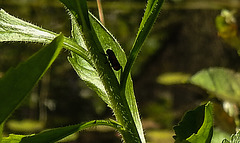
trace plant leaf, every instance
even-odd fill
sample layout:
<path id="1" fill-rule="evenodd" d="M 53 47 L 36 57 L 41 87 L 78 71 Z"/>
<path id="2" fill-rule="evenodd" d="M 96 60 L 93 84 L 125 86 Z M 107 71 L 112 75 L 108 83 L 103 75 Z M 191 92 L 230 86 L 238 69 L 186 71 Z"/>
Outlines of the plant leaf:
<path id="1" fill-rule="evenodd" d="M 125 66 L 121 81 L 121 86 L 123 89 L 126 85 L 127 79 L 133 65 L 138 55 L 143 44 L 143 43 L 150 32 L 151 29 L 159 13 L 164 0 L 148 0 L 148 2 L 145 13 L 139 28 L 138 33 L 133 46 L 131 50 L 130 54 L 128 58 L 126 66 Z"/>
<path id="2" fill-rule="evenodd" d="M 214 94 L 219 98 L 234 103 L 240 103 L 240 74 L 228 69 L 222 68 L 208 68 L 210 69 L 205 69 L 200 71 L 191 77 L 190 82 L 191 83 L 195 85 L 199 86 Z"/>
<path id="3" fill-rule="evenodd" d="M 176 143 L 194 142 L 195 143 L 210 143 L 213 133 L 213 111 L 212 106 L 210 102 L 207 102 L 209 103 L 200 106 L 193 110 L 186 113 L 183 118 L 181 122 L 176 126 L 174 128 L 176 135 L 174 137 L 176 141 Z"/>
<path id="4" fill-rule="evenodd" d="M 1 42 L 6 41 L 26 41 L 33 42 L 48 43 L 52 41 L 56 36 L 56 34 L 29 23 L 14 17 L 5 12 L 3 9 L 0 9 L 0 40 Z"/>
<path id="5" fill-rule="evenodd" d="M 46 30 L 30 23 L 26 22 L 11 15 L 7 13 L 2 9 L 0 9 L 0 42 L 10 41 L 19 42 L 25 41 L 26 42 L 33 42 L 44 43 L 46 44 L 51 42 L 57 35 L 56 33 Z M 86 53 L 87 53 L 85 49 L 76 44 L 76 42 L 75 42 L 70 39 L 66 37 L 64 37 L 64 48 L 68 49 L 76 53 L 86 60 L 91 64 L 92 64 L 88 57 Z"/>
<path id="6" fill-rule="evenodd" d="M 115 122 L 110 120 L 111 121 L 103 120 L 93 120 L 95 121 L 91 121 L 84 123 L 63 127 L 52 129 L 46 130 L 35 135 L 29 136 L 26 137 L 22 139 L 20 143 L 52 143 L 64 138 L 78 131 L 81 131 L 86 129 L 92 127 L 100 125 L 109 126 L 114 128 L 120 131 L 122 130 L 121 127 L 122 129 L 121 125 L 120 125 Z"/>
<path id="7" fill-rule="evenodd" d="M 101 81 L 98 74 L 94 68 L 90 65 L 83 59 L 79 56 L 74 53 L 73 52 L 71 57 L 68 57 L 69 61 L 70 62 L 74 69 L 82 80 L 86 82 L 85 83 L 101 97 L 103 101 L 109 105 L 111 108 L 111 105 L 109 101 L 108 97 L 102 82 Z"/>
<path id="8" fill-rule="evenodd" d="M 77 55 L 73 53 L 72 52 L 72 57 L 69 57 L 69 60 L 75 70 L 78 74 L 80 78 L 86 82 L 88 86 L 98 93 L 98 94 L 111 108 L 110 103 L 106 91 L 97 71 L 96 70 L 93 66 L 88 64 L 84 59 Z M 100 23 L 94 16 L 90 14 L 90 18 L 92 25 L 94 29 L 104 50 L 111 49 L 116 53 L 117 58 L 121 64 L 123 66 L 126 62 L 126 57 L 124 52 L 119 45 L 116 40 Z M 70 13 L 71 17 L 72 27 L 72 36 L 79 45 L 84 48 L 87 49 L 83 36 L 83 34 L 81 26 L 79 25 L 75 16 Z M 120 81 L 120 72 L 115 72 L 115 74 Z M 105 52 L 101 54 L 105 55 Z"/>
<path id="9" fill-rule="evenodd" d="M 103 26 L 99 20 L 90 13 L 90 21 L 98 38 L 102 47 L 105 52 L 104 55 L 106 52 L 106 50 L 111 49 L 115 54 L 118 61 L 122 67 L 124 67 L 127 61 L 126 55 L 124 51 L 123 50 L 120 45 L 111 33 Z M 117 78 L 120 83 L 120 80 L 121 72 L 117 71 L 114 70 L 115 75 Z"/>
<path id="10" fill-rule="evenodd" d="M 143 143 L 145 142 L 145 140 L 139 115 L 134 94 L 132 81 L 130 76 L 130 72 L 133 65 L 142 46 L 142 45 L 150 31 L 157 17 L 163 2 L 163 0 L 148 0 L 148 2 L 146 10 L 143 18 L 136 38 L 134 44 L 132 48 L 123 72 L 121 76 L 120 83 L 120 87 L 121 91 L 126 91 L 124 94 L 128 103 L 129 107 L 138 132 L 138 134 L 140 138 Z"/>
<path id="11" fill-rule="evenodd" d="M 32 56 L 30 59 L 23 63 L 18 66 L 17 68 L 11 69 L 4 75 L 4 77 L 0 79 L 0 124 L 7 119 L 7 118 L 17 107 L 26 96 L 31 90 L 37 82 L 42 76 L 50 66 L 56 58 L 60 52 L 61 48 L 63 44 L 63 37 L 64 36 L 60 35 L 52 42 L 48 45 Z"/>

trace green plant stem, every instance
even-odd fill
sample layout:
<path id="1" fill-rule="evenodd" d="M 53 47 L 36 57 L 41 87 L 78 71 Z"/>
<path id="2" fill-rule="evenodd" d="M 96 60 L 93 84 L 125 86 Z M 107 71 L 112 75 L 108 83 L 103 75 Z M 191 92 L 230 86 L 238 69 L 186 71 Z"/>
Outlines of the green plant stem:
<path id="1" fill-rule="evenodd" d="M 79 47 L 79 45 L 77 43 L 66 37 L 64 37 L 64 48 L 69 50 L 75 53 L 87 61 L 90 65 L 94 67 L 94 65 L 92 61 L 92 59 L 91 61 L 87 53 L 89 52 L 82 47 Z"/>
<path id="2" fill-rule="evenodd" d="M 88 40 L 87 44 L 90 44 L 86 47 L 89 47 L 89 52 L 91 53 L 91 57 L 93 60 L 96 68 L 103 82 L 110 100 L 111 102 L 111 106 L 116 117 L 116 120 L 123 126 L 124 130 L 122 133 L 123 140 L 127 143 L 137 143 L 141 142 L 141 140 L 137 131 L 137 129 L 130 110 L 125 96 L 125 91 L 121 91 L 119 83 L 112 69 L 109 64 L 106 64 L 107 59 L 105 55 L 101 54 L 104 53 L 104 52 L 99 40 L 98 40 L 97 36 L 92 27 L 91 28 L 91 29 L 86 30 L 84 34 L 86 39 Z"/>
<path id="3" fill-rule="evenodd" d="M 108 63 L 106 67 L 106 62 L 107 60 L 105 55 L 104 55 L 100 53 L 104 52 L 98 39 L 95 33 L 93 32 L 84 35 L 91 36 L 85 39 L 89 39 L 90 46 L 87 47 L 91 47 L 89 50 L 92 55 L 93 61 L 95 61 L 95 65 L 97 70 L 100 74 L 102 76 L 100 76 L 103 82 L 110 99 L 111 103 L 111 106 L 118 122 L 123 126 L 124 130 L 122 133 L 123 138 L 126 143 L 137 143 L 141 142 L 140 138 L 137 131 L 136 126 L 134 121 L 125 96 L 125 91 L 120 91 L 120 88 L 119 83 L 112 69 Z M 122 94 L 120 94 L 123 93 L 123 97 Z"/>
<path id="4" fill-rule="evenodd" d="M 121 133 L 124 141 L 127 143 L 140 143 L 141 141 L 130 109 L 126 99 L 125 92 L 120 90 L 120 86 L 118 81 L 110 65 L 111 64 L 106 64 L 108 60 L 104 53 L 105 53 L 101 44 L 95 32 L 92 24 L 90 23 L 86 0 L 61 0 L 68 8 L 76 19 L 82 30 L 84 36 L 85 44 L 88 50 L 90 58 L 93 62 L 99 76 L 104 85 L 105 89 L 110 101 L 111 106 L 116 117 L 117 122 L 118 122 L 122 125 L 124 129 Z"/>

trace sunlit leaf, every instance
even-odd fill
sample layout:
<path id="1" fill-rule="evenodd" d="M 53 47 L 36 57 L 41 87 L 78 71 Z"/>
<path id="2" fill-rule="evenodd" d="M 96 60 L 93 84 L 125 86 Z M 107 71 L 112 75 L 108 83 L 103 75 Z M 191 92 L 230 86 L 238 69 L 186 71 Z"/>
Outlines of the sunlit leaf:
<path id="1" fill-rule="evenodd" d="M 176 135 L 174 137 L 177 143 L 185 143 L 189 142 L 200 143 L 210 143 L 213 133 L 213 111 L 211 103 L 210 102 L 206 104 L 198 107 L 198 108 L 195 109 L 186 113 L 181 122 L 176 126 L 174 128 Z"/>
<path id="2" fill-rule="evenodd" d="M 218 98 L 231 102 L 236 103 L 240 103 L 240 74 L 228 69 L 222 68 L 208 68 L 210 69 L 205 69 L 200 71 L 191 77 L 190 82 L 191 83 L 195 85 L 199 86 L 203 88 L 217 96 Z"/>
<path id="3" fill-rule="evenodd" d="M 14 17 L 5 12 L 2 8 L 0 11 L 0 41 L 22 41 L 37 42 L 44 43 L 49 42 L 55 38 L 56 36 L 56 34 L 29 23 Z"/>
<path id="4" fill-rule="evenodd" d="M 64 36 L 60 35 L 55 40 L 35 54 L 29 59 L 25 62 L 19 65 L 18 67 L 10 69 L 0 80 L 0 124 L 7 119 L 7 118 L 17 107 L 21 102 L 28 94 L 34 86 L 50 66 L 59 54 L 63 44 L 63 37 Z"/>
<path id="5" fill-rule="evenodd" d="M 7 13 L 2 9 L 0 9 L 0 42 L 4 42 L 8 41 L 15 42 L 35 42 L 42 43 L 46 44 L 51 42 L 57 35 L 56 33 L 49 31 L 27 22 L 17 18 Z M 86 53 L 86 50 L 81 47 L 74 42 L 70 39 L 66 37 L 64 37 L 64 48 L 68 49 L 76 53 L 86 60 L 91 64 Z"/>

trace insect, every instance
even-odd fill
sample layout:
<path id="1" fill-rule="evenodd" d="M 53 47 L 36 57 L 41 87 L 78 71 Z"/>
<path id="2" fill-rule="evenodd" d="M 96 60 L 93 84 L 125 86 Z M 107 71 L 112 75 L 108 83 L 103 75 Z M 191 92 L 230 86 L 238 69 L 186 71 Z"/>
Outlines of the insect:
<path id="1" fill-rule="evenodd" d="M 122 69 L 122 68 L 116 57 L 114 53 L 111 49 L 107 49 L 106 54 L 107 52 L 108 59 L 110 63 L 114 70 L 118 71 L 118 70 Z"/>

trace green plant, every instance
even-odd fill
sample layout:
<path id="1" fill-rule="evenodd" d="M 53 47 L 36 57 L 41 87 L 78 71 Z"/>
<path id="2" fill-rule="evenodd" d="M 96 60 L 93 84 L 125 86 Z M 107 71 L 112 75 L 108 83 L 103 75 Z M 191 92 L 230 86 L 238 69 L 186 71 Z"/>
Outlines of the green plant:
<path id="1" fill-rule="evenodd" d="M 240 93 L 239 95 L 240 87 L 240 77 L 239 73 L 227 68 L 219 67 L 211 67 L 206 69 L 202 69 L 193 75 L 182 73 L 166 73 L 159 76 L 157 80 L 160 84 L 170 85 L 173 84 L 191 84 L 199 87 L 207 91 L 211 98 L 215 98 L 222 102 L 225 107 L 223 111 L 216 111 L 220 108 L 215 108 L 215 112 L 215 116 L 220 116 L 217 118 L 222 118 L 225 123 L 227 118 L 223 118 L 226 116 L 230 119 L 233 119 L 235 129 L 236 133 L 231 136 L 229 141 L 226 139 L 222 139 L 227 136 L 222 134 L 227 133 L 223 131 L 218 132 L 215 128 L 216 137 L 218 142 L 222 141 L 222 143 L 236 143 L 240 141 L 239 136 L 239 111 Z M 213 119 L 212 114 L 205 114 L 204 120 L 208 120 L 209 125 L 205 126 L 206 121 L 200 121 L 204 118 L 199 113 L 203 112 L 203 107 L 200 106 L 194 110 L 187 113 L 179 124 L 179 125 L 174 127 L 176 135 L 176 142 L 211 142 L 211 137 L 213 133 L 212 123 Z M 222 10 L 221 14 L 216 17 L 216 27 L 218 31 L 218 35 L 229 45 L 239 53 L 239 46 L 240 41 L 239 39 L 236 20 L 234 16 L 235 11 Z M 208 132 L 209 137 L 202 135 L 198 136 L 202 129 L 205 129 L 205 132 Z M 196 140 L 192 141 L 192 137 L 201 139 L 201 141 Z M 212 107 L 208 107 L 208 112 L 212 112 Z M 197 122 L 203 123 L 199 125 Z M 197 126 L 190 127 L 195 124 Z M 216 115 L 220 113 L 222 115 Z"/>
<path id="2" fill-rule="evenodd" d="M 128 58 L 116 40 L 107 30 L 88 10 L 86 0 L 60 0 L 66 7 L 70 15 L 72 24 L 71 38 L 64 37 L 62 34 L 57 34 L 16 18 L 10 15 L 1 9 L 0 12 L 0 41 L 16 41 L 35 42 L 49 44 L 35 54 L 25 62 L 21 64 L 17 67 L 9 70 L 0 81 L 0 134 L 1 138 L 3 127 L 5 122 L 11 114 L 19 105 L 50 66 L 60 53 L 62 47 L 70 51 L 72 55 L 67 58 L 81 79 L 102 98 L 102 99 L 112 110 L 117 120 L 95 120 L 75 125 L 47 130 L 34 135 L 12 135 L 2 138 L 2 142 L 19 142 L 24 143 L 35 142 L 33 143 L 53 142 L 57 141 L 75 132 L 91 127 L 100 125 L 109 126 L 117 130 L 122 136 L 124 142 L 131 143 L 140 142 L 144 143 L 145 139 L 138 111 L 133 90 L 133 84 L 131 79 L 130 72 L 137 56 L 142 46 L 156 19 L 164 0 L 149 0 L 134 44 Z M 107 49 L 111 49 L 116 55 L 116 57 L 124 71 L 114 71 L 110 64 L 106 64 L 108 60 L 105 54 Z"/>

